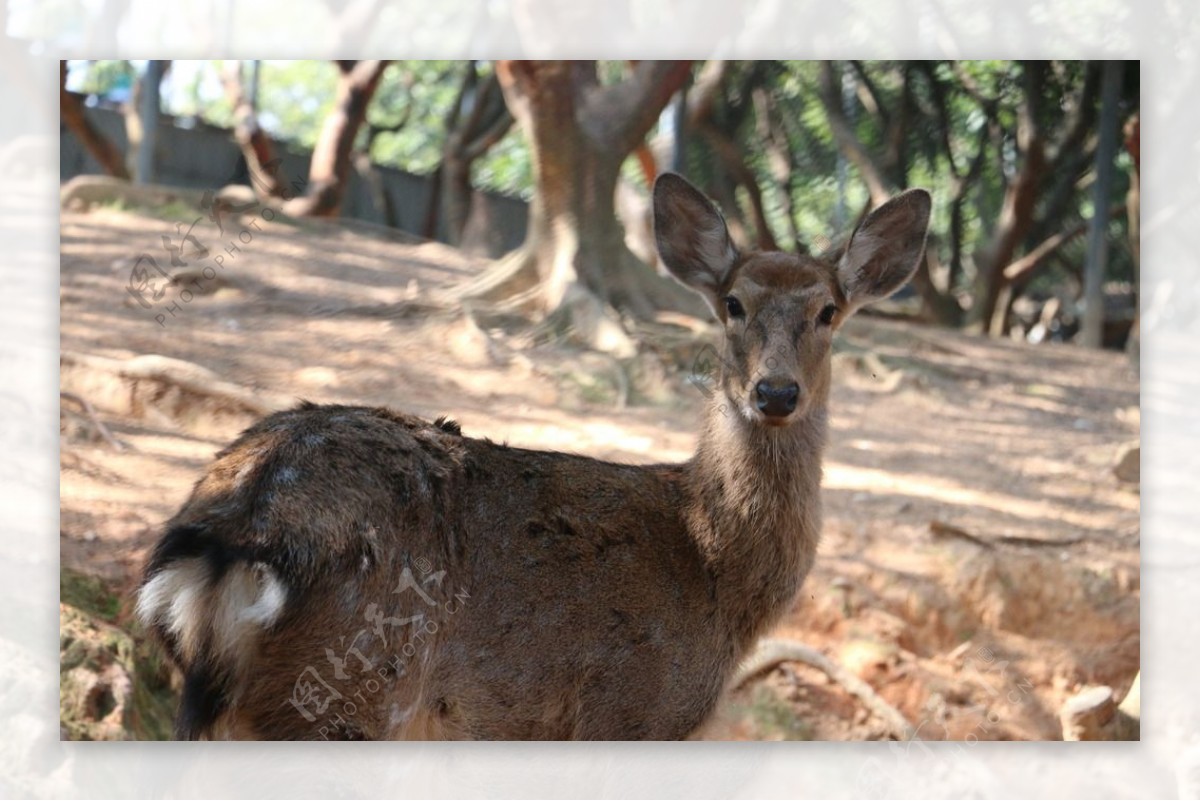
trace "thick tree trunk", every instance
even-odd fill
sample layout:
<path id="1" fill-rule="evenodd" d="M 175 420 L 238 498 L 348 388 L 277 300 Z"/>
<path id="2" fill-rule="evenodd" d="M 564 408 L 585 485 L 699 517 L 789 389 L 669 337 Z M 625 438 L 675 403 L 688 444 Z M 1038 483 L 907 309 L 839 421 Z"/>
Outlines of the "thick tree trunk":
<path id="1" fill-rule="evenodd" d="M 339 214 L 351 171 L 354 140 L 366 117 L 367 108 L 389 62 L 376 60 L 357 62 L 337 61 L 341 71 L 334 108 L 326 119 L 311 158 L 309 178 L 305 194 L 286 203 L 283 210 L 293 216 L 335 217 Z"/>
<path id="2" fill-rule="evenodd" d="M 114 177 L 128 180 L 130 176 L 123 156 L 113 143 L 91 124 L 84 112 L 84 97 L 66 89 L 67 65 L 66 61 L 60 61 L 60 112 L 62 121 L 107 174 Z"/>
<path id="3" fill-rule="evenodd" d="M 634 76 L 619 85 L 600 87 L 593 62 L 499 62 L 496 70 L 511 111 L 528 139 L 533 153 L 535 191 L 524 245 L 492 270 L 462 289 L 460 296 L 520 300 L 542 313 L 563 313 L 591 345 L 612 350 L 602 339 L 616 333 L 596 317 L 612 307 L 645 318 L 664 307 L 699 312 L 702 308 L 683 288 L 659 276 L 630 252 L 615 212 L 614 194 L 622 161 L 638 145 L 688 71 L 688 62 L 642 62 L 636 66 Z M 591 322 L 581 327 L 581 317 Z"/>
<path id="4" fill-rule="evenodd" d="M 446 242 L 454 246 L 460 246 L 470 216 L 473 191 L 470 180 L 471 162 L 461 157 L 461 151 L 451 154 L 448 150 L 439 175 L 442 184 L 440 195 L 443 216 L 445 221 Z"/>

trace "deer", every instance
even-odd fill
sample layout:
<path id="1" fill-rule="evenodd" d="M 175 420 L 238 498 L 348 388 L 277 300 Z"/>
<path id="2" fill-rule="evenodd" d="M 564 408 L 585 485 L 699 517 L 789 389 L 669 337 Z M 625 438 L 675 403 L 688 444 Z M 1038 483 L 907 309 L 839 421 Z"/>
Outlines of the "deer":
<path id="1" fill-rule="evenodd" d="M 572 454 L 519 448 L 465 435 L 452 419 L 425 420 L 390 408 L 304 403 L 261 419 L 218 454 L 151 550 L 137 594 L 137 614 L 184 677 L 173 736 L 179 739 L 687 739 L 710 719 L 738 666 L 761 636 L 790 610 L 814 561 L 822 525 L 820 487 L 828 424 L 832 336 L 855 310 L 893 294 L 911 278 L 923 253 L 932 202 L 928 191 L 910 188 L 865 215 L 842 246 L 824 256 L 738 250 L 715 203 L 679 175 L 664 172 L 652 189 L 655 241 L 665 271 L 704 298 L 724 335 L 693 458 L 681 464 L 628 465 Z"/>

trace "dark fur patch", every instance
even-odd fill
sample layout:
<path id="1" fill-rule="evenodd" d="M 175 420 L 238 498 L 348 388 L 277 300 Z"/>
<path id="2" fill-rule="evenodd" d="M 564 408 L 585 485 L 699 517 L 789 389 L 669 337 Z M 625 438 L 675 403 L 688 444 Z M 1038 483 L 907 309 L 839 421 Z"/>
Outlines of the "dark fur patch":
<path id="1" fill-rule="evenodd" d="M 249 560 L 249 555 L 244 549 L 232 547 L 222 543 L 203 525 L 190 524 L 171 526 L 155 546 L 144 574 L 148 580 L 171 564 L 184 559 L 202 558 L 208 563 L 210 583 L 216 583 L 222 578 L 230 565 L 239 560 Z"/>
<path id="2" fill-rule="evenodd" d="M 156 545 L 147 564 L 146 577 L 151 577 L 173 562 L 185 559 L 206 556 L 213 543 L 204 536 L 205 528 L 198 525 L 176 525 L 168 529 Z"/>
<path id="3" fill-rule="evenodd" d="M 174 737 L 178 740 L 197 740 L 208 732 L 228 705 L 225 683 L 206 661 L 199 661 L 188 669 L 185 675 L 180 704 L 175 722 Z"/>
<path id="4" fill-rule="evenodd" d="M 462 435 L 461 428 L 458 422 L 442 415 L 435 420 L 434 425 L 443 431 L 450 434 L 460 436 Z"/>

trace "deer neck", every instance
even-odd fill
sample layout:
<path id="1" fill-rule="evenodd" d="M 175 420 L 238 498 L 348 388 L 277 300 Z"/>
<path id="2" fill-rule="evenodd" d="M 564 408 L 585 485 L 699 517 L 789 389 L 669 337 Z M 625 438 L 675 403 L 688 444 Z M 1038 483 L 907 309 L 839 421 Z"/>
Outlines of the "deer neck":
<path id="1" fill-rule="evenodd" d="M 748 421 L 719 394 L 711 402 L 695 456 L 688 466 L 690 501 L 688 525 L 715 581 L 719 606 L 738 646 L 744 648 L 788 610 L 815 557 L 821 522 L 820 500 L 821 458 L 827 435 L 826 403 L 814 403 L 805 418 L 783 428 L 769 428 Z"/>

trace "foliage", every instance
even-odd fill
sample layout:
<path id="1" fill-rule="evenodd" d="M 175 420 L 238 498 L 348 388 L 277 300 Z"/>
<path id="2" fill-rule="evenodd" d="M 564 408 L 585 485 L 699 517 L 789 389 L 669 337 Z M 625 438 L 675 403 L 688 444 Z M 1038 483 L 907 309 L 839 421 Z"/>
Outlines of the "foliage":
<path id="1" fill-rule="evenodd" d="M 406 123 L 399 131 L 380 134 L 372 145 L 372 161 L 382 165 L 394 166 L 420 174 L 432 173 L 440 162 L 445 136 L 445 120 L 455 100 L 458 78 L 464 63 L 449 61 L 397 61 L 392 64 L 384 75 L 368 117 L 370 124 L 385 126 L 406 118 Z"/>
<path id="2" fill-rule="evenodd" d="M 82 93 L 102 97 L 112 96 L 117 99 L 124 100 L 131 89 L 136 78 L 136 70 L 131 62 L 122 60 L 98 60 L 87 62 L 82 72 L 83 77 L 77 89 Z"/>

